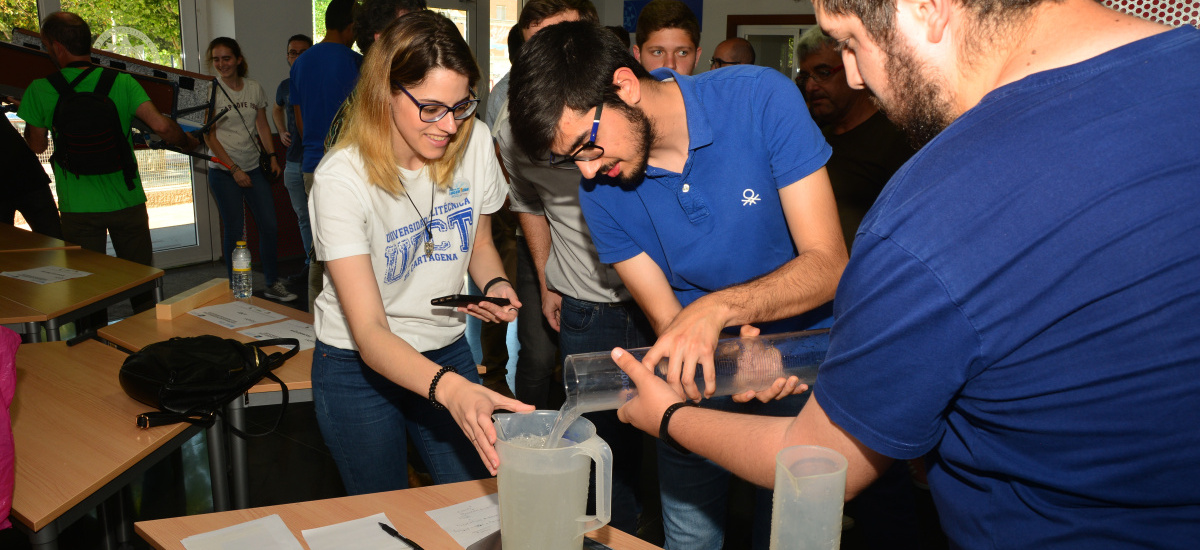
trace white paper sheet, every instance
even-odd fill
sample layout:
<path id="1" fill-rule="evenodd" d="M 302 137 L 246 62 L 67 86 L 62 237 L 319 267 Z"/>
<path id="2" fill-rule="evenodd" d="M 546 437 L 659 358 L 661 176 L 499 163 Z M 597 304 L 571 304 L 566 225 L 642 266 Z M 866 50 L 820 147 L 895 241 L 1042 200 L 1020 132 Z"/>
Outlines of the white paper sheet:
<path id="1" fill-rule="evenodd" d="M 284 319 L 285 316 L 265 309 L 242 302 L 235 301 L 228 303 L 194 309 L 189 314 L 230 329 L 235 329 Z"/>
<path id="2" fill-rule="evenodd" d="M 279 515 L 275 514 L 218 530 L 185 538 L 181 542 L 186 550 L 303 550 L 302 546 L 281 519 Z"/>
<path id="3" fill-rule="evenodd" d="M 315 333 L 313 325 L 292 319 L 276 323 L 260 326 L 239 331 L 242 334 L 260 341 L 275 338 L 296 338 L 300 343 L 300 350 L 312 349 L 315 345 Z"/>
<path id="4" fill-rule="evenodd" d="M 302 535 L 311 550 L 341 550 L 345 549 L 366 550 L 394 550 L 412 547 L 382 531 L 378 524 L 383 523 L 394 526 L 383 512 L 368 517 L 318 528 L 303 530 Z M 400 533 L 421 544 L 420 540 L 412 537 L 410 533 Z"/>
<path id="5" fill-rule="evenodd" d="M 498 494 L 491 494 L 459 504 L 426 512 L 438 525 L 453 537 L 455 541 L 465 548 L 500 529 L 500 523 L 498 501 Z"/>
<path id="6" fill-rule="evenodd" d="M 90 275 L 92 273 L 58 266 L 44 266 L 20 271 L 8 272 L 2 272 L 0 275 L 37 284 L 48 284 Z"/>

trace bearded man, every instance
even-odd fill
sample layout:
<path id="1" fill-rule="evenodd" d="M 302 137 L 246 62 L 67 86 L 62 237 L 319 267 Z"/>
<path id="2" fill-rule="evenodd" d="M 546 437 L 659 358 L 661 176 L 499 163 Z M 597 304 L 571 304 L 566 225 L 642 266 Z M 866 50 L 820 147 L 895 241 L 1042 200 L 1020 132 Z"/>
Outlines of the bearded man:
<path id="1" fill-rule="evenodd" d="M 853 497 L 893 460 L 927 456 L 928 480 L 951 547 L 997 549 L 1194 548 L 1200 533 L 1200 344 L 1200 246 L 1200 162 L 1196 137 L 1200 122 L 1200 30 L 1186 26 L 1175 30 L 1108 9 L 1094 0 L 815 0 L 818 23 L 839 44 L 849 85 L 870 88 L 889 117 L 925 146 L 893 177 L 860 227 L 853 255 L 838 287 L 830 347 L 813 395 L 796 419 L 754 417 L 688 407 L 663 420 L 678 395 L 619 349 L 613 355 L 638 386 L 639 395 L 619 410 L 622 419 L 700 454 L 761 485 L 773 484 L 774 456 L 782 447 L 807 443 L 835 449 L 847 458 L 846 497 Z M 561 117 L 570 121 L 582 109 L 570 105 Z"/>
<path id="2" fill-rule="evenodd" d="M 509 109 L 513 139 L 529 156 L 556 164 L 575 163 L 585 179 L 579 193 L 582 210 L 601 262 L 611 264 L 659 336 L 646 357 L 650 365 L 669 357 L 669 378 L 682 396 L 702 397 L 693 377 L 698 363 L 703 366 L 711 398 L 713 350 L 722 329 L 754 323 L 771 332 L 829 326 L 831 298 L 847 258 L 829 182 L 823 167 L 831 151 L 808 114 L 796 86 L 776 70 L 742 65 L 691 77 L 664 67 L 649 74 L 610 31 L 596 24 L 562 23 L 540 31 L 525 44 L 511 74 Z M 667 548 L 705 549 L 722 547 L 728 472 L 705 460 L 660 444 L 659 473 Z M 729 397 L 704 400 L 705 407 L 794 417 L 807 396 L 794 396 L 771 403 L 735 404 Z M 769 492 L 761 497 L 760 517 L 770 518 Z"/>

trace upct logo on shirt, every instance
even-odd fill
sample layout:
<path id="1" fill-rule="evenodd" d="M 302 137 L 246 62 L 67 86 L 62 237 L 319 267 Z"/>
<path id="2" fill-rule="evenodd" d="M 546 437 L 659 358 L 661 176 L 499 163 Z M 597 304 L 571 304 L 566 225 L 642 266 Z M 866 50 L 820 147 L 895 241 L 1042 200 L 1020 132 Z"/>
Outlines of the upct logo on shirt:
<path id="1" fill-rule="evenodd" d="M 454 182 L 449 190 L 449 196 L 453 199 L 465 195 L 470 189 L 469 182 L 464 179 L 459 179 Z"/>
<path id="2" fill-rule="evenodd" d="M 384 285 L 403 281 L 413 274 L 418 266 L 430 262 L 453 262 L 469 252 L 473 210 L 469 198 L 464 197 L 462 201 L 451 201 L 434 208 L 430 216 L 423 221 L 418 220 L 388 232 L 385 252 L 386 266 Z M 426 255 L 426 222 L 433 236 L 433 254 Z"/>

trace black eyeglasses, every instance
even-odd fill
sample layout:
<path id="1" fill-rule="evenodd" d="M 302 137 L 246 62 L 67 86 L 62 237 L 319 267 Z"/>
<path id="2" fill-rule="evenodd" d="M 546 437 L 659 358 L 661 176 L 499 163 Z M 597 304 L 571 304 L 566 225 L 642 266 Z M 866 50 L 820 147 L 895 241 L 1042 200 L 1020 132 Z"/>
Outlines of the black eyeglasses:
<path id="1" fill-rule="evenodd" d="M 401 90 L 419 109 L 419 117 L 424 122 L 431 123 L 440 121 L 446 114 L 452 112 L 454 120 L 465 120 L 474 114 L 480 99 L 474 99 L 473 90 L 470 94 L 472 98 L 459 103 L 453 106 L 449 106 L 439 103 L 421 103 L 396 81 L 391 83 Z"/>
<path id="2" fill-rule="evenodd" d="M 798 73 L 797 79 L 802 86 L 810 79 L 816 83 L 823 83 L 827 81 L 834 75 L 840 72 L 844 69 L 844 65 L 839 65 L 835 67 L 831 67 L 822 65 L 815 68 L 812 73 L 803 70 Z"/>
<path id="3" fill-rule="evenodd" d="M 569 163 L 593 161 L 602 157 L 604 153 L 604 149 L 595 143 L 603 107 L 603 103 L 597 104 L 589 140 L 577 149 L 571 154 L 564 156 L 550 155 L 550 164 L 557 166 L 565 165 Z"/>
<path id="4" fill-rule="evenodd" d="M 712 68 L 718 68 L 729 65 L 736 65 L 743 64 L 739 61 L 729 61 L 721 59 L 722 58 L 713 57 L 710 61 Z"/>

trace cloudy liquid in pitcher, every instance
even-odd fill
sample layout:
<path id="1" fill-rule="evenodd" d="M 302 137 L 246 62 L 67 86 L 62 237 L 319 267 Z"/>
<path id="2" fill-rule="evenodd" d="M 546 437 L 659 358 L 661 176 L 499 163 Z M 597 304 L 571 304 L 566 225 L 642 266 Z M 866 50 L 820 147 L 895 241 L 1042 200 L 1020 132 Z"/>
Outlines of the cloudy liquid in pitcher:
<path id="1" fill-rule="evenodd" d="M 581 456 L 572 459 L 576 464 L 561 470 L 547 471 L 541 468 L 521 469 L 520 465 L 507 463 L 498 477 L 502 545 L 506 548 L 533 548 L 549 550 L 579 550 L 583 543 L 583 535 L 576 519 L 586 514 L 590 460 Z M 508 441 L 513 445 L 531 448 L 545 448 L 546 436 L 525 435 Z M 504 514 L 505 510 L 520 510 L 520 514 Z"/>

